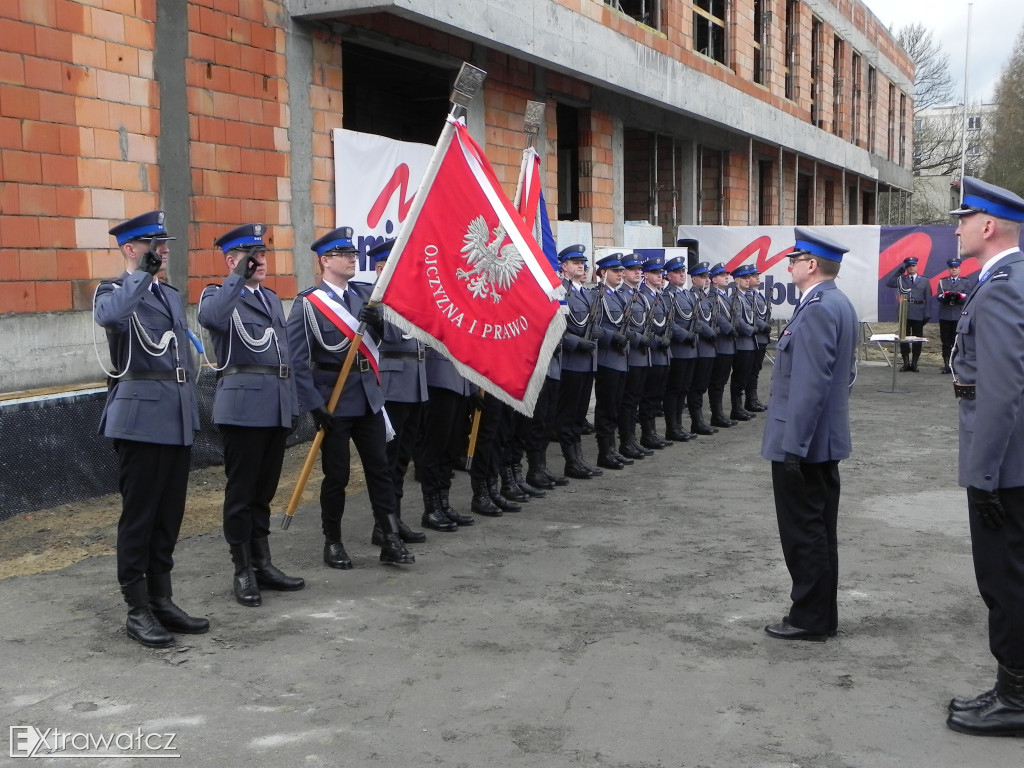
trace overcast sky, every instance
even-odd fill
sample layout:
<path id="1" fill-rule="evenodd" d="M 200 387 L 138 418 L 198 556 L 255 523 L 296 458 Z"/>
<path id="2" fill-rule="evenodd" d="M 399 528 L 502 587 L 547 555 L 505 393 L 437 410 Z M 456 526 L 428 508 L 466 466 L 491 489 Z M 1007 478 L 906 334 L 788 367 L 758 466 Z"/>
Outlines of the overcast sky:
<path id="1" fill-rule="evenodd" d="M 1015 42 L 1024 26 L 1024 2 L 1020 0 L 973 0 L 971 13 L 968 70 L 968 100 L 990 102 L 994 95 L 994 90 L 1002 69 L 1009 59 Z M 969 2 L 957 0 L 863 0 L 875 16 L 895 33 L 899 28 L 912 23 L 922 23 L 929 29 L 949 57 L 950 71 L 955 83 L 956 103 L 962 102 L 966 52 Z"/>

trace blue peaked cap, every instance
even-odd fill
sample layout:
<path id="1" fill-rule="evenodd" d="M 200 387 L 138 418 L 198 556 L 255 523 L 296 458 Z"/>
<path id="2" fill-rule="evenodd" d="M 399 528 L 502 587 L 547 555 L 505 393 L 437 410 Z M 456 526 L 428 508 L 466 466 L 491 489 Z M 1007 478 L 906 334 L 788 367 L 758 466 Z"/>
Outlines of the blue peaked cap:
<path id="1" fill-rule="evenodd" d="M 848 252 L 849 248 L 808 228 L 797 227 L 794 231 L 795 235 L 795 250 L 786 255 L 790 257 L 806 254 L 832 261 L 841 262 L 844 254 Z"/>
<path id="2" fill-rule="evenodd" d="M 586 246 L 582 244 L 574 244 L 565 248 L 558 252 L 557 257 L 559 264 L 563 263 L 568 260 L 580 260 L 587 261 L 585 254 Z"/>
<path id="3" fill-rule="evenodd" d="M 1024 199 L 1008 190 L 972 177 L 964 177 L 962 181 L 963 200 L 960 208 L 949 213 L 958 217 L 980 212 L 984 212 L 997 217 L 1020 223 L 1024 221 Z"/>
<path id="4" fill-rule="evenodd" d="M 265 224 L 257 223 L 250 223 L 232 230 L 219 238 L 215 242 L 215 246 L 220 247 L 225 254 L 236 248 L 264 248 L 263 234 L 266 230 Z"/>
<path id="5" fill-rule="evenodd" d="M 156 210 L 141 215 L 121 223 L 109 230 L 109 234 L 115 237 L 119 246 L 132 241 L 141 239 L 172 240 L 177 239 L 168 235 L 165 226 L 165 212 L 161 210 Z"/>
<path id="6" fill-rule="evenodd" d="M 381 261 L 385 261 L 389 257 L 397 238 L 392 238 L 383 241 L 369 250 L 366 254 L 374 265 Z"/>
<path id="7" fill-rule="evenodd" d="M 353 239 L 354 231 L 352 227 L 345 226 L 334 229 L 320 238 L 311 245 L 311 249 L 321 256 L 331 251 L 354 252 L 358 250 L 353 243 Z"/>

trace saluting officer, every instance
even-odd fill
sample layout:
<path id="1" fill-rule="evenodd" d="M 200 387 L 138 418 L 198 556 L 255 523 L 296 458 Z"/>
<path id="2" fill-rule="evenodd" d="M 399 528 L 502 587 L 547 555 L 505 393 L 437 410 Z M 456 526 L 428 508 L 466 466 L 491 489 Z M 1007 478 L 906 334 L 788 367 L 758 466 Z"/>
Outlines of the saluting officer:
<path id="1" fill-rule="evenodd" d="M 886 280 L 886 287 L 898 289 L 901 299 L 908 302 L 907 317 L 907 335 L 922 337 L 924 333 L 924 327 L 929 319 L 929 306 L 932 296 L 930 280 L 918 274 L 918 259 L 914 257 L 907 257 Z M 922 348 L 922 342 L 905 343 L 901 341 L 900 348 L 903 364 L 900 371 L 918 372 L 918 362 Z"/>
<path id="2" fill-rule="evenodd" d="M 425 534 L 411 529 L 402 522 L 401 513 L 405 476 L 421 433 L 423 409 L 428 397 L 424 345 L 416 339 L 406 337 L 400 330 L 387 323 L 388 331 L 379 346 L 380 358 L 379 372 L 386 409 L 395 437 L 386 444 L 388 467 L 395 493 L 400 537 L 404 543 L 423 543 L 426 539 Z M 445 532 L 455 531 L 458 527 L 436 508 L 424 509 L 422 524 L 429 529 Z M 379 278 L 394 245 L 396 239 L 387 239 L 370 249 L 367 255 Z M 383 531 L 375 520 L 370 542 L 377 546 L 383 546 Z"/>
<path id="3" fill-rule="evenodd" d="M 938 313 L 943 364 L 940 373 L 950 374 L 949 360 L 955 337 L 957 323 L 961 315 L 963 306 L 976 284 L 976 276 L 961 278 L 961 260 L 955 257 L 947 261 L 948 275 L 939 280 L 936 298 L 939 305 Z"/>
<path id="4" fill-rule="evenodd" d="M 288 436 L 299 415 L 298 401 L 291 372 L 283 306 L 274 292 L 263 285 L 267 271 L 263 224 L 251 223 L 232 230 L 216 240 L 215 245 L 222 249 L 229 274 L 222 286 L 207 286 L 200 300 L 198 320 L 211 334 L 219 368 L 213 407 L 213 422 L 218 425 L 224 445 L 225 494 L 223 512 L 223 531 L 234 563 L 233 589 L 236 601 L 245 606 L 260 606 L 262 599 L 260 588 L 293 592 L 304 588 L 303 578 L 289 577 L 272 564 L 268 538 L 270 534 L 270 505 L 277 491 Z"/>
<path id="5" fill-rule="evenodd" d="M 725 415 L 723 404 L 724 392 L 731 374 L 736 332 L 734 327 L 733 306 L 730 298 L 725 289 L 728 283 L 729 274 L 721 262 L 711 267 L 709 273 L 711 280 L 710 295 L 715 303 L 715 324 L 717 333 L 715 343 L 716 353 L 708 389 L 708 395 L 712 417 L 710 424 L 715 427 L 726 428 L 734 426 L 738 423 Z"/>
<path id="6" fill-rule="evenodd" d="M 650 314 L 647 324 L 646 342 L 649 348 L 650 365 L 639 405 L 639 417 L 641 428 L 640 446 L 652 450 L 659 450 L 674 444 L 658 434 L 656 422 L 658 412 L 662 407 L 669 368 L 669 349 L 671 345 L 671 306 L 663 292 L 663 279 L 664 260 L 658 257 L 646 259 L 643 265 L 643 282 L 639 289 L 650 306 Z"/>
<path id="7" fill-rule="evenodd" d="M 558 257 L 561 267 L 562 282 L 566 292 L 566 328 L 561 347 L 561 377 L 557 418 L 558 438 L 565 462 L 564 475 L 576 479 L 588 479 L 603 473 L 600 469 L 590 466 L 582 455 L 581 438 L 594 384 L 594 378 L 597 367 L 597 341 L 607 332 L 597 323 L 600 319 L 601 303 L 597 294 L 584 288 L 587 262 L 584 244 L 574 244 L 559 252 Z"/>
<path id="8" fill-rule="evenodd" d="M 121 278 L 98 285 L 94 300 L 94 320 L 105 329 L 113 372 L 109 374 L 109 392 L 98 431 L 112 440 L 119 459 L 119 484 L 122 500 L 117 539 L 117 577 L 129 609 L 125 628 L 129 637 L 146 646 L 163 647 L 175 641 L 171 632 L 202 633 L 210 628 L 207 619 L 191 617 L 172 602 L 171 574 L 174 550 L 183 517 L 192 443 L 200 425 L 195 386 L 196 368 L 190 352 L 184 302 L 176 289 L 157 280 L 158 273 L 165 269 L 169 250 L 164 211 L 148 212 L 115 226 L 109 233 L 116 238 L 126 269 Z"/>
<path id="9" fill-rule="evenodd" d="M 666 384 L 663 406 L 666 423 L 666 439 L 688 442 L 697 436 L 682 429 L 682 414 L 686 404 L 686 397 L 692 385 L 697 359 L 697 320 L 696 303 L 693 293 L 685 287 L 687 265 L 685 257 L 676 257 L 666 262 L 665 267 L 668 283 L 665 293 L 666 300 L 671 302 L 671 337 L 669 372 Z"/>
<path id="10" fill-rule="evenodd" d="M 755 414 L 744 409 L 744 397 L 756 353 L 757 345 L 754 337 L 756 329 L 754 309 L 748 292 L 750 275 L 755 269 L 750 265 L 741 265 L 732 272 L 734 281 L 731 287 L 730 302 L 733 314 L 733 322 L 735 333 L 735 349 L 730 383 L 731 405 L 730 418 L 737 421 L 748 421 L 755 418 Z"/>
<path id="11" fill-rule="evenodd" d="M 311 248 L 316 254 L 322 278 L 318 285 L 300 292 L 292 305 L 287 330 L 300 407 L 311 412 L 317 427 L 325 432 L 321 453 L 324 476 L 320 493 L 321 519 L 325 542 L 323 556 L 326 566 L 349 570 L 353 564 L 341 542 L 341 525 L 350 473 L 350 439 L 354 443 L 362 463 L 374 517 L 384 534 L 379 560 L 384 563 L 409 564 L 415 561 L 401 540 L 397 504 L 387 463 L 386 442 L 387 420 L 377 370 L 377 344 L 387 331 L 379 307 L 367 305 L 371 287 L 354 281 L 357 254 L 351 227 L 338 227 L 314 242 Z M 360 322 L 367 323 L 366 333 L 333 413 L 326 407 Z"/>
<path id="12" fill-rule="evenodd" d="M 601 282 L 594 288 L 595 300 L 601 302 L 601 313 L 597 324 L 605 331 L 598 341 L 597 368 L 595 379 L 595 435 L 598 446 L 598 466 L 607 469 L 619 470 L 633 461 L 615 451 L 615 437 L 618 426 L 628 364 L 626 355 L 629 348 L 629 341 L 624 331 L 628 319 L 626 297 L 617 290 L 622 283 L 624 268 L 621 262 L 622 253 L 613 253 L 597 261 L 597 276 Z"/>
<path id="13" fill-rule="evenodd" d="M 692 384 L 687 395 L 687 405 L 691 419 L 690 431 L 698 435 L 712 435 L 719 431 L 704 420 L 703 413 L 703 398 L 709 387 L 713 368 L 717 357 L 716 344 L 717 335 L 716 316 L 718 305 L 717 297 L 711 294 L 710 275 L 710 266 L 708 262 L 699 262 L 691 271 L 692 286 L 691 291 L 696 312 L 697 354 Z"/>

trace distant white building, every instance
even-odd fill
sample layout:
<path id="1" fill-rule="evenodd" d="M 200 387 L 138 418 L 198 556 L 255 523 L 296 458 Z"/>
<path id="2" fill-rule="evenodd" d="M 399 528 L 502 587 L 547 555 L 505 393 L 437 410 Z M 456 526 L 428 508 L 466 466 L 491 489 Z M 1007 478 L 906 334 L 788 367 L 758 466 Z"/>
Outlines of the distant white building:
<path id="1" fill-rule="evenodd" d="M 946 213 L 959 205 L 959 181 L 962 156 L 966 176 L 979 176 L 983 174 L 987 160 L 987 149 L 990 143 L 994 104 L 977 104 L 969 106 L 965 122 L 962 104 L 923 109 L 916 115 L 914 128 L 915 146 L 914 152 L 915 180 L 911 214 L 913 223 L 928 223 L 932 221 L 945 221 Z"/>

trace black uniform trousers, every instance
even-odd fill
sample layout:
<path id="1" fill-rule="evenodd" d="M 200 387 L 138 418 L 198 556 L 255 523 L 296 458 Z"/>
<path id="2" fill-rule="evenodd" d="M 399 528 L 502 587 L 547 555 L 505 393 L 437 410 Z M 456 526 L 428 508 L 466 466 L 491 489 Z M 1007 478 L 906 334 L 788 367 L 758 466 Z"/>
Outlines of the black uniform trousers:
<path id="1" fill-rule="evenodd" d="M 630 366 L 626 373 L 621 403 L 618 415 L 618 433 L 621 442 L 627 440 L 633 435 L 638 416 L 639 403 L 644 393 L 649 372 L 651 366 Z"/>
<path id="2" fill-rule="evenodd" d="M 463 395 L 442 387 L 428 387 L 428 401 L 423 409 L 422 428 L 415 456 L 416 479 L 420 482 L 423 494 L 431 494 L 451 489 L 451 474 L 465 449 L 468 427 L 469 399 Z"/>
<path id="3" fill-rule="evenodd" d="M 907 335 L 922 337 L 924 336 L 924 327 L 928 321 L 922 320 L 911 320 L 907 319 Z M 908 355 L 912 349 L 916 358 L 920 356 L 923 342 L 904 343 L 900 343 L 900 349 L 901 355 Z"/>
<path id="4" fill-rule="evenodd" d="M 691 386 L 687 393 L 687 405 L 690 410 L 701 410 L 703 406 L 703 398 L 710 385 L 712 371 L 716 358 L 706 357 L 698 357 L 694 363 L 694 371 Z"/>
<path id="5" fill-rule="evenodd" d="M 486 394 L 477 437 L 477 441 L 470 471 L 470 477 L 477 479 L 497 478 L 503 463 L 507 445 L 514 431 L 515 423 L 515 412 L 508 406 L 490 394 Z"/>
<path id="6" fill-rule="evenodd" d="M 758 342 L 757 348 L 754 354 L 753 362 L 748 379 L 746 391 L 749 398 L 758 400 L 759 375 L 762 369 L 766 355 L 768 345 L 764 343 Z"/>
<path id="7" fill-rule="evenodd" d="M 988 618 L 990 650 L 998 663 L 1015 670 L 1024 670 L 1024 487 L 1000 488 L 998 492 L 1006 514 L 1003 526 L 994 530 L 980 523 L 973 505 L 968 500 L 968 506 L 974 564 L 979 591 L 988 609 Z"/>
<path id="8" fill-rule="evenodd" d="M 720 403 L 724 395 L 725 386 L 729 381 L 733 363 L 734 354 L 717 354 L 713 361 L 708 389 L 709 397 L 713 403 L 718 402 Z"/>
<path id="9" fill-rule="evenodd" d="M 756 354 L 756 350 L 737 350 L 733 356 L 732 365 L 732 373 L 730 383 L 730 393 L 733 398 L 741 397 L 745 394 L 750 378 L 750 372 L 754 364 L 754 358 Z"/>
<path id="10" fill-rule="evenodd" d="M 328 541 L 340 541 L 341 523 L 345 508 L 346 490 L 350 477 L 350 440 L 355 446 L 362 464 L 373 515 L 378 521 L 398 512 L 387 461 L 385 426 L 383 410 L 374 414 L 367 411 L 360 417 L 333 417 L 333 429 L 324 436 L 321 452 L 321 461 L 324 475 L 320 495 L 322 530 Z"/>
<path id="11" fill-rule="evenodd" d="M 674 358 L 670 362 L 663 403 L 663 408 L 666 418 L 679 419 L 684 408 L 687 404 L 687 396 L 692 386 L 698 358 Z"/>
<path id="12" fill-rule="evenodd" d="M 401 510 L 401 504 L 404 494 L 404 479 L 413 456 L 419 439 L 423 417 L 423 402 L 386 402 L 385 407 L 395 433 L 394 438 L 386 443 L 388 469 L 393 486 L 397 510 Z"/>
<path id="13" fill-rule="evenodd" d="M 589 408 L 594 382 L 594 373 L 562 370 L 558 390 L 557 413 L 557 427 L 559 443 L 564 446 L 573 444 L 581 438 L 584 423 Z"/>
<path id="14" fill-rule="evenodd" d="M 941 353 L 944 364 L 948 365 L 953 345 L 955 341 L 957 320 L 939 320 L 939 325 L 941 345 Z"/>
<path id="15" fill-rule="evenodd" d="M 594 417 L 595 435 L 600 445 L 604 440 L 610 443 L 614 440 L 618 424 L 618 418 L 622 403 L 627 373 L 598 365 L 595 381 L 595 412 Z"/>
<path id="16" fill-rule="evenodd" d="M 512 439 L 506 452 L 505 464 L 520 464 L 524 451 L 529 459 L 531 453 L 541 452 L 545 450 L 549 441 L 548 436 L 548 425 L 556 423 L 561 380 L 546 377 L 538 396 L 532 416 L 526 416 L 514 411 L 514 417 L 516 424 Z"/>
<path id="17" fill-rule="evenodd" d="M 224 535 L 229 546 L 245 544 L 254 539 L 264 538 L 270 534 L 270 505 L 276 493 L 282 469 L 287 437 L 291 430 L 280 427 L 243 427 L 231 425 L 219 425 L 224 447 L 224 467 L 226 479 L 223 512 Z"/>
<path id="18" fill-rule="evenodd" d="M 192 446 L 167 445 L 118 439 L 113 442 L 119 458 L 119 487 L 122 498 L 122 511 L 119 519 L 116 550 L 118 581 L 121 586 L 127 586 L 143 578 L 147 573 L 158 574 L 169 573 L 173 567 L 173 553 L 183 518 Z"/>
<path id="19" fill-rule="evenodd" d="M 838 573 L 837 525 L 840 494 L 840 478 L 837 461 L 801 464 L 803 482 L 792 480 L 782 462 L 772 461 L 772 476 L 776 510 L 783 553 L 793 584 L 791 592 L 792 604 L 789 614 L 790 623 L 795 626 L 822 635 L 836 630 L 838 625 L 837 599 Z"/>
<path id="20" fill-rule="evenodd" d="M 654 420 L 657 416 L 658 411 L 662 408 L 669 372 L 669 365 L 653 365 L 649 367 L 644 390 L 640 401 L 639 412 L 641 423 L 645 420 Z"/>

